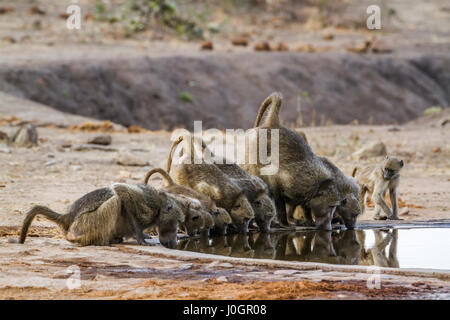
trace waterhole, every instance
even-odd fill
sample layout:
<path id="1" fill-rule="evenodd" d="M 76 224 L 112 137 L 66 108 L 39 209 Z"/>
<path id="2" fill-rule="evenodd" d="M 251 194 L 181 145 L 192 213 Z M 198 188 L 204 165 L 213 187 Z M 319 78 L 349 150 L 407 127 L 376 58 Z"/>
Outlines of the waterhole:
<path id="1" fill-rule="evenodd" d="M 450 270 L 450 228 L 415 228 L 411 229 L 385 229 L 355 230 L 278 232 L 269 234 L 256 233 L 244 235 L 230 235 L 218 237 L 202 238 L 189 238 L 178 241 L 178 249 L 182 250 L 236 257 L 326 263 L 332 264 L 376 266 L 398 268 L 421 268 L 444 269 Z"/>

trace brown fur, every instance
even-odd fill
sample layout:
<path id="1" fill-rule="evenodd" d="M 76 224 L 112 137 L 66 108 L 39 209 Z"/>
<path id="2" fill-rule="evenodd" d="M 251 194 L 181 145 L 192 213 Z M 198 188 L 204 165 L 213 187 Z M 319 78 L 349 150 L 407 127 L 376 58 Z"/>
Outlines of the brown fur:
<path id="1" fill-rule="evenodd" d="M 331 229 L 331 220 L 339 200 L 339 195 L 331 173 L 314 153 L 306 141 L 296 132 L 285 127 L 280 124 L 279 113 L 281 108 L 282 96 L 278 93 L 273 93 L 262 103 L 255 122 L 257 132 L 262 129 L 279 129 L 279 169 L 277 173 L 272 175 L 261 175 L 262 164 L 249 164 L 249 147 L 246 148 L 246 154 L 247 163 L 244 167 L 250 174 L 260 177 L 268 186 L 276 205 L 278 221 L 284 226 L 289 226 L 286 210 L 286 205 L 294 209 L 298 204 L 303 207 L 308 223 L 312 225 L 312 213 L 315 218 L 315 225 L 322 229 Z M 268 138 L 268 153 L 270 153 L 271 145 L 270 130 L 267 130 Z M 270 105 L 268 116 L 262 121 L 263 115 Z M 258 143 L 258 137 L 255 141 L 249 136 L 248 143 Z"/>
<path id="2" fill-rule="evenodd" d="M 197 145 L 203 153 L 206 147 L 202 141 L 195 140 L 192 136 L 188 135 L 181 138 L 173 143 L 167 166 L 170 171 L 171 168 L 172 154 L 178 144 L 182 141 L 185 141 L 182 150 L 185 161 L 175 166 L 172 172 L 172 177 L 178 184 L 186 186 L 206 195 L 215 201 L 217 206 L 221 207 L 229 212 L 234 225 L 242 232 L 248 232 L 248 222 L 254 218 L 254 212 L 249 202 L 242 189 L 225 174 L 213 164 L 202 163 L 200 164 L 194 164 L 193 151 Z M 191 164 L 185 163 L 190 159 Z"/>
<path id="3" fill-rule="evenodd" d="M 108 245 L 122 242 L 123 237 L 135 237 L 139 244 L 146 245 L 143 229 L 155 224 L 159 230 L 160 242 L 167 246 L 173 246 L 176 241 L 176 234 L 168 232 L 184 221 L 180 209 L 167 199 L 166 195 L 150 187 L 140 185 L 114 184 L 110 187 L 94 190 L 76 201 L 71 205 L 66 214 L 59 214 L 46 207 L 40 206 L 33 207 L 26 215 L 22 228 L 19 242 L 24 243 L 28 229 L 36 215 L 43 215 L 48 219 L 56 223 L 62 228 L 67 240 L 77 243 L 83 246 L 90 245 Z"/>

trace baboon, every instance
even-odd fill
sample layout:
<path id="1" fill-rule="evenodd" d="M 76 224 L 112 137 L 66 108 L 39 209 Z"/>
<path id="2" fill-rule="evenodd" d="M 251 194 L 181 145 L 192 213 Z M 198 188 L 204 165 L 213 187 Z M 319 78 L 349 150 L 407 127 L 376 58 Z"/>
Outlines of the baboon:
<path id="1" fill-rule="evenodd" d="M 67 240 L 77 243 L 83 246 L 90 245 L 108 245 L 122 242 L 124 237 L 135 237 L 139 245 L 146 245 L 145 239 L 149 237 L 143 233 L 144 229 L 153 225 L 157 226 L 160 241 L 165 247 L 173 248 L 177 241 L 177 229 L 179 224 L 184 222 L 184 217 L 179 207 L 169 199 L 166 194 L 148 186 L 117 183 L 109 187 L 95 190 L 78 199 L 70 206 L 65 214 L 60 214 L 44 206 L 34 206 L 26 215 L 22 228 L 19 242 L 24 243 L 30 225 L 36 215 L 42 215 L 59 225 L 62 229 Z"/>
<path id="2" fill-rule="evenodd" d="M 366 191 L 370 193 L 375 205 L 375 210 L 374 219 L 379 220 L 389 219 L 394 220 L 399 220 L 398 213 L 398 209 L 397 188 L 400 182 L 400 172 L 404 165 L 404 161 L 393 157 L 386 156 L 382 163 L 377 165 L 370 165 L 361 168 L 355 167 L 351 176 L 355 177 L 360 188 L 359 195 L 360 206 L 363 212 L 365 208 L 364 205 Z M 385 201 L 386 190 L 389 190 L 390 199 L 392 206 L 392 211 Z M 381 215 L 381 210 L 383 210 L 386 215 Z"/>
<path id="3" fill-rule="evenodd" d="M 187 186 L 176 184 L 167 172 L 160 168 L 156 168 L 148 172 L 143 183 L 147 184 L 150 178 L 153 174 L 158 173 L 163 177 L 166 182 L 164 189 L 173 194 L 183 195 L 191 198 L 198 199 L 205 210 L 213 217 L 214 223 L 213 229 L 215 234 L 219 234 L 223 235 L 226 234 L 228 226 L 232 223 L 231 217 L 225 209 L 217 207 L 215 202 L 209 197 Z M 205 216 L 205 228 L 203 231 L 204 235 L 208 234 L 211 227 L 211 223 L 208 216 Z M 169 154 L 169 159 L 171 163 L 171 157 Z"/>
<path id="4" fill-rule="evenodd" d="M 219 169 L 230 177 L 244 192 L 251 204 L 255 214 L 255 220 L 261 232 L 268 233 L 270 230 L 271 223 L 276 214 L 275 204 L 270 197 L 268 187 L 260 177 L 252 176 L 236 164 L 215 164 Z"/>
<path id="5" fill-rule="evenodd" d="M 336 209 L 337 214 L 343 219 L 345 226 L 349 229 L 354 229 L 356 224 L 357 218 L 361 213 L 361 209 L 359 201 L 359 188 L 357 184 L 353 178 L 347 176 L 335 165 L 328 159 L 324 157 L 319 157 L 325 166 L 329 169 L 333 176 L 334 181 L 336 182 L 337 188 L 340 194 L 340 203 Z"/>
<path id="6" fill-rule="evenodd" d="M 189 198 L 182 195 L 176 195 L 168 193 L 167 192 L 167 196 L 180 207 L 185 217 L 184 222 L 180 227 L 184 227 L 186 233 L 191 237 L 195 236 L 203 230 L 205 226 L 205 219 L 201 210 L 203 210 L 199 201 L 195 199 Z"/>
<path id="7" fill-rule="evenodd" d="M 331 230 L 331 221 L 339 201 L 339 194 L 332 174 L 314 153 L 306 141 L 296 132 L 285 127 L 280 124 L 279 116 L 282 100 L 281 93 L 274 93 L 265 99 L 260 108 L 255 122 L 256 136 L 248 135 L 246 153 L 246 163 L 244 167 L 250 174 L 260 177 L 268 186 L 276 205 L 277 215 L 280 224 L 285 227 L 289 226 L 286 210 L 286 205 L 293 209 L 301 204 L 308 222 L 312 223 L 312 215 L 314 215 L 314 223 L 319 229 Z M 259 146 L 259 132 L 266 134 L 262 130 L 267 130 L 267 153 L 271 158 L 271 129 L 279 129 L 279 167 L 277 173 L 270 175 L 262 175 L 260 170 L 263 166 L 259 163 L 251 164 L 249 160 L 250 152 L 249 144 Z M 270 105 L 269 111 L 263 123 L 261 123 L 263 115 Z"/>
<path id="8" fill-rule="evenodd" d="M 193 148 L 198 147 L 203 151 L 207 148 L 202 141 L 198 141 L 189 135 L 178 138 L 172 145 L 169 155 L 167 167 L 167 172 L 170 172 L 172 163 L 172 154 L 177 145 L 182 141 L 185 141 L 182 150 L 183 154 L 179 164 L 175 166 L 172 174 L 174 181 L 181 185 L 187 186 L 195 190 L 208 196 L 217 203 L 216 205 L 223 208 L 229 212 L 234 226 L 242 233 L 247 233 L 250 220 L 254 218 L 254 212 L 250 203 L 243 190 L 214 164 L 200 163 L 202 164 L 193 164 Z"/>

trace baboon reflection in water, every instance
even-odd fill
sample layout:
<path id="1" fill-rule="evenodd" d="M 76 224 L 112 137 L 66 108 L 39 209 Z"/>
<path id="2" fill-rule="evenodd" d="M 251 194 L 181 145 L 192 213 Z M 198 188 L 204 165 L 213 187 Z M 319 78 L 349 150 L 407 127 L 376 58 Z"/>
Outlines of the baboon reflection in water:
<path id="1" fill-rule="evenodd" d="M 190 238 L 179 241 L 178 249 L 197 252 L 245 258 L 254 258 L 324 263 L 354 265 L 374 265 L 382 267 L 391 267 L 398 268 L 397 252 L 398 230 L 347 230 L 299 232 L 282 232 L 267 234 L 260 233 L 238 234 L 209 238 Z M 369 247 L 365 245 L 367 233 L 373 233 L 375 241 L 374 245 Z"/>

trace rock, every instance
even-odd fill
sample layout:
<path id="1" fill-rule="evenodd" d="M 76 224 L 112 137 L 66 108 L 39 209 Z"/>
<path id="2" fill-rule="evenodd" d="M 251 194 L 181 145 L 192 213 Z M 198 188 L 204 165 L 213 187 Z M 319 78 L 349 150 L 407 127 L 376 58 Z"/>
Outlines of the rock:
<path id="1" fill-rule="evenodd" d="M 9 153 L 13 152 L 11 150 L 6 143 L 0 143 L 0 153 Z"/>
<path id="2" fill-rule="evenodd" d="M 24 125 L 17 130 L 12 139 L 12 140 L 17 146 L 28 147 L 35 145 L 37 145 L 38 141 L 38 134 L 35 126 L 34 126 L 30 124 L 26 124 L 28 125 Z"/>
<path id="3" fill-rule="evenodd" d="M 106 145 L 110 145 L 112 141 L 112 137 L 110 135 L 106 134 L 100 134 L 102 135 L 98 135 L 88 140 L 88 144 Z"/>
<path id="4" fill-rule="evenodd" d="M 10 143 L 8 142 L 10 142 L 10 138 L 9 138 L 8 134 L 2 131 L 0 131 L 0 142 Z"/>
<path id="5" fill-rule="evenodd" d="M 148 162 L 141 159 L 134 155 L 130 153 L 125 151 L 120 151 L 122 152 L 119 152 L 116 158 L 116 163 L 120 165 L 129 166 L 144 166 L 148 165 Z"/>
<path id="6" fill-rule="evenodd" d="M 216 278 L 216 281 L 221 282 L 228 282 L 228 281 L 227 277 L 223 276 L 219 276 L 221 277 Z"/>
<path id="7" fill-rule="evenodd" d="M 45 165 L 46 167 L 51 166 L 55 164 L 56 164 L 57 161 L 56 160 L 52 160 L 45 163 Z"/>
<path id="8" fill-rule="evenodd" d="M 231 41 L 234 46 L 248 46 L 248 40 L 246 38 L 242 37 L 235 37 L 237 38 L 233 38 Z"/>
<path id="9" fill-rule="evenodd" d="M 382 156 L 386 156 L 387 154 L 387 150 L 385 144 L 381 142 L 374 142 L 353 153 L 353 157 L 354 157 L 360 160 L 363 159 L 367 159 L 373 157 Z"/>
<path id="10" fill-rule="evenodd" d="M 204 41 L 201 45 L 200 49 L 203 50 L 213 50 L 214 48 L 214 47 L 212 42 L 208 40 L 209 41 Z"/>
<path id="11" fill-rule="evenodd" d="M 280 42 L 276 44 L 274 48 L 275 51 L 289 51 L 289 49 L 288 45 L 283 42 Z"/>
<path id="12" fill-rule="evenodd" d="M 98 150 L 108 152 L 116 152 L 119 150 L 116 148 L 106 146 L 90 144 L 81 144 L 79 145 L 74 146 L 74 151 L 83 151 Z"/>
<path id="13" fill-rule="evenodd" d="M 441 148 L 440 147 L 436 147 L 434 148 L 433 149 L 433 153 L 437 153 L 441 152 Z"/>
<path id="14" fill-rule="evenodd" d="M 233 268 L 234 266 L 232 264 L 228 263 L 221 263 L 217 264 L 218 267 L 229 268 Z"/>
<path id="15" fill-rule="evenodd" d="M 291 275 L 296 273 L 300 273 L 299 272 L 298 270 L 278 270 L 273 273 L 276 275 Z"/>
<path id="16" fill-rule="evenodd" d="M 271 51 L 271 48 L 268 42 L 264 41 L 262 42 L 257 42 L 254 46 L 254 50 L 257 51 Z"/>
<path id="17" fill-rule="evenodd" d="M 309 44 L 301 44 L 297 46 L 296 51 L 303 52 L 315 52 L 316 50 L 316 49 L 313 45 Z"/>
<path id="18" fill-rule="evenodd" d="M 409 207 L 404 207 L 399 210 L 399 215 L 408 215 L 409 213 Z"/>
<path id="19" fill-rule="evenodd" d="M 322 39 L 330 41 L 334 39 L 334 34 L 330 33 L 325 33 L 322 35 Z"/>
<path id="20" fill-rule="evenodd" d="M 401 131 L 401 129 L 397 127 L 393 126 L 394 127 L 389 127 L 387 130 L 390 132 L 396 132 Z"/>
<path id="21" fill-rule="evenodd" d="M 46 12 L 38 7 L 39 6 L 34 5 L 29 8 L 28 13 L 31 15 L 37 15 L 35 14 L 41 15 L 45 15 L 46 13 Z"/>
<path id="22" fill-rule="evenodd" d="M 450 123 L 450 119 L 445 119 L 440 122 L 440 126 L 444 127 L 445 126 L 449 123 Z"/>

